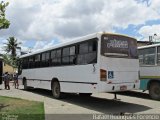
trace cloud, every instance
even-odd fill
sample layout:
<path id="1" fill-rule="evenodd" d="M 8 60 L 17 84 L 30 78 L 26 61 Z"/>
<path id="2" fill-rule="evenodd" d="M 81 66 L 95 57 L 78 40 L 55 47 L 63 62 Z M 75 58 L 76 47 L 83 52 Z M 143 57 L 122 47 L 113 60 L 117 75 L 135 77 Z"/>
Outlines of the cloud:
<path id="1" fill-rule="evenodd" d="M 159 10 L 160 6 L 158 0 L 150 0 L 149 3 L 151 5 L 146 4 L 146 2 L 137 2 L 137 0 L 44 0 L 30 0 L 32 1 L 26 0 L 9 0 L 10 4 L 7 8 L 7 18 L 10 20 L 11 24 L 10 28 L 6 30 L 1 30 L 0 36 L 4 37 L 13 36 L 23 41 L 30 40 L 36 40 L 38 41 L 34 47 L 36 49 L 41 48 L 45 42 L 46 45 L 55 44 L 51 41 L 55 39 L 55 38 L 61 40 L 59 41 L 64 42 L 64 40 L 68 40 L 76 37 L 100 31 L 115 32 L 115 27 L 124 29 L 128 27 L 128 25 L 136 25 L 145 24 L 146 21 L 151 20 L 155 20 L 160 19 L 160 14 Z"/>
<path id="2" fill-rule="evenodd" d="M 154 36 L 154 38 L 158 40 L 160 40 L 160 24 L 158 25 L 144 26 L 140 28 L 139 33 L 140 34 L 143 36 L 143 40 L 149 41 L 148 40 L 150 39 L 147 37 L 152 36 Z M 158 36 L 155 36 L 153 35 L 155 34 Z"/>
<path id="3" fill-rule="evenodd" d="M 160 1 L 158 0 L 149 0 L 150 4 L 150 7 L 154 10 L 160 14 Z"/>

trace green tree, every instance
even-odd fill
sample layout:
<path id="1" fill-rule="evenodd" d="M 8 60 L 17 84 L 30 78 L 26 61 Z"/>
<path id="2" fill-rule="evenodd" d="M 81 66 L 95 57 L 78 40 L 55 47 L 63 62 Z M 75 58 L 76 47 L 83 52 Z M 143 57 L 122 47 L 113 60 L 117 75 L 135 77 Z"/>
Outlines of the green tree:
<path id="1" fill-rule="evenodd" d="M 8 28 L 10 24 L 9 20 L 7 20 L 5 14 L 6 8 L 9 4 L 9 2 L 5 3 L 2 1 L 0 3 L 0 30 L 3 29 L 7 29 Z"/>
<path id="2" fill-rule="evenodd" d="M 9 65 L 12 66 L 12 61 L 10 55 L 6 54 L 3 55 L 3 61 L 6 62 L 4 63 Z"/>
<path id="3" fill-rule="evenodd" d="M 18 66 L 18 58 L 16 52 L 16 50 L 20 48 L 19 46 L 21 43 L 20 42 L 18 43 L 17 39 L 13 38 L 15 37 L 10 37 L 7 39 L 7 43 L 3 43 L 5 44 L 5 51 L 8 53 L 5 55 L 3 55 L 3 59 L 5 63 L 10 65 L 15 68 L 19 67 Z"/>
<path id="4" fill-rule="evenodd" d="M 22 44 L 20 42 L 18 43 L 17 39 L 13 37 L 10 37 L 7 39 L 7 43 L 5 43 L 6 47 L 5 45 L 5 50 L 7 53 L 11 53 L 12 58 L 13 57 L 16 57 L 17 56 L 16 51 L 19 47 L 20 49 L 19 45 Z"/>

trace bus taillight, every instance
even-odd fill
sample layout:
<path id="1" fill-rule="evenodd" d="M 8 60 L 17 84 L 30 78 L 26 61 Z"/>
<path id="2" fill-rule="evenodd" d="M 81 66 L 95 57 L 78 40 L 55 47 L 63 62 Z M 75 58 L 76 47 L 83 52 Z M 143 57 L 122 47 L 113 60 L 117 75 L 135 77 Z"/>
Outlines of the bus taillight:
<path id="1" fill-rule="evenodd" d="M 106 81 L 107 79 L 107 71 L 103 69 L 100 69 L 100 80 L 102 81 Z"/>

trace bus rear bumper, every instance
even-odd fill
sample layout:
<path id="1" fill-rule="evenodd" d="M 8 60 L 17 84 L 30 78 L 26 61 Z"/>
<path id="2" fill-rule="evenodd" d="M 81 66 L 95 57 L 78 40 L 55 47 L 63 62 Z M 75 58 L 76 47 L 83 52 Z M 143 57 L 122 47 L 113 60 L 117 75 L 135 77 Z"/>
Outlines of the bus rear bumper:
<path id="1" fill-rule="evenodd" d="M 104 84 L 105 83 L 101 84 L 98 84 L 98 92 L 113 92 L 124 91 L 135 90 L 139 89 L 140 85 L 139 83 L 126 83 L 112 84 L 106 84 L 108 83 Z"/>

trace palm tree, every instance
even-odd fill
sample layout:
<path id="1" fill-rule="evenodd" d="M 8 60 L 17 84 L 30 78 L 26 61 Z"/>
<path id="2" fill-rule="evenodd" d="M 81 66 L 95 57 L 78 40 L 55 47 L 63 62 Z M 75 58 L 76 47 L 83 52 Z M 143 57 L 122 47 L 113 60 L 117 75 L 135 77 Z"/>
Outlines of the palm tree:
<path id="1" fill-rule="evenodd" d="M 10 37 L 7 39 L 7 43 L 4 44 L 6 44 L 5 49 L 5 50 L 7 53 L 11 52 L 11 56 L 14 57 L 16 57 L 16 52 L 17 48 L 21 48 L 18 46 L 22 43 L 18 43 L 17 39 L 14 38 L 14 37 Z"/>
<path id="2" fill-rule="evenodd" d="M 9 65 L 12 66 L 12 61 L 10 56 L 6 54 L 5 54 L 2 56 L 3 58 L 4 63 Z"/>

